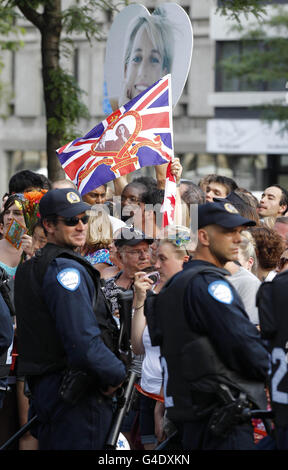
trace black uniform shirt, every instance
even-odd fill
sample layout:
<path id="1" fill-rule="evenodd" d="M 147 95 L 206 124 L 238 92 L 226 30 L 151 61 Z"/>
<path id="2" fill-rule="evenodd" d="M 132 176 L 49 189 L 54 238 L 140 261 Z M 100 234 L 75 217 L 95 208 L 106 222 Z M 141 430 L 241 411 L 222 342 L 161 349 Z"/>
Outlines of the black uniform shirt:
<path id="1" fill-rule="evenodd" d="M 184 307 L 187 320 L 194 332 L 208 336 L 219 355 L 227 366 L 241 374 L 248 379 L 262 379 L 266 377 L 268 366 L 268 354 L 257 329 L 249 320 L 240 297 L 234 287 L 226 280 L 216 273 L 199 273 L 188 284 L 184 299 Z M 190 266 L 201 265 L 214 266 L 207 262 L 199 260 L 193 260 L 183 267 L 188 270 Z"/>
<path id="2" fill-rule="evenodd" d="M 102 340 L 100 331 L 93 308 L 94 285 L 91 277 L 83 266 L 76 261 L 64 258 L 56 258 L 49 266 L 43 280 L 42 293 L 50 314 L 55 321 L 57 331 L 61 338 L 67 357 L 68 362 L 71 366 L 88 370 L 95 375 L 103 386 L 109 385 L 117 387 L 124 379 L 126 374 L 124 365 L 106 346 Z"/>
<path id="3" fill-rule="evenodd" d="M 7 351 L 12 342 L 13 338 L 13 325 L 12 320 L 9 309 L 1 294 L 0 295 L 0 355 L 1 355 Z"/>

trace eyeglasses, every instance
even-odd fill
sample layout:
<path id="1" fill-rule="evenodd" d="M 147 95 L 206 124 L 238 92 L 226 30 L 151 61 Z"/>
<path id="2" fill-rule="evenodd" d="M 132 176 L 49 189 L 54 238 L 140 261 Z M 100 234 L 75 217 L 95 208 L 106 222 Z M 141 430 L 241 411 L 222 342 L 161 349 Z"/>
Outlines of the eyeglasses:
<path id="1" fill-rule="evenodd" d="M 150 254 L 150 250 L 149 248 L 147 249 L 143 249 L 133 250 L 127 251 L 126 249 L 125 253 L 128 254 L 132 255 L 133 256 L 138 256 L 138 257 L 142 255 L 146 256 Z"/>
<path id="2" fill-rule="evenodd" d="M 67 218 L 58 218 L 67 226 L 71 226 L 69 227 L 76 226 L 80 221 L 85 225 L 88 223 L 89 219 L 89 215 L 85 215 L 81 218 L 78 218 L 74 216 L 75 217 Z"/>
<path id="3" fill-rule="evenodd" d="M 139 204 L 141 201 L 141 199 L 134 196 L 126 196 L 122 195 L 121 198 L 121 202 L 124 203 L 127 201 L 129 203 L 135 204 Z"/>

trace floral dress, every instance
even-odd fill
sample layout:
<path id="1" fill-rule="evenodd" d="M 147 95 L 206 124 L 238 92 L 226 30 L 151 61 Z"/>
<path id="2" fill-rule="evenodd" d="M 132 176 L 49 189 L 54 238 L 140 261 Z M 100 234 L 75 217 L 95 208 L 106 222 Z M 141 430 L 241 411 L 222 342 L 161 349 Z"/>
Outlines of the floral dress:
<path id="1" fill-rule="evenodd" d="M 110 254 L 108 249 L 101 249 L 94 252 L 90 253 L 89 253 L 84 256 L 87 261 L 91 264 L 93 265 L 101 263 L 106 263 L 112 266 L 114 265 L 110 259 Z"/>

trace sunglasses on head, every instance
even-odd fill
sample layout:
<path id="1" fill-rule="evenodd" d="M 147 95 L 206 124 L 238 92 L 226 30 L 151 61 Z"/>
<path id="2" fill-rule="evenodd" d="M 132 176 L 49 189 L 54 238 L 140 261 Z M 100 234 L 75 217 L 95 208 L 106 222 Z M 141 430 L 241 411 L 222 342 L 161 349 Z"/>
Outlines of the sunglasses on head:
<path id="1" fill-rule="evenodd" d="M 74 217 L 66 218 L 60 218 L 61 221 L 67 226 L 76 226 L 79 222 L 80 221 L 85 225 L 87 224 L 89 219 L 89 215 L 85 215 L 81 218 L 79 218 L 75 216 Z"/>

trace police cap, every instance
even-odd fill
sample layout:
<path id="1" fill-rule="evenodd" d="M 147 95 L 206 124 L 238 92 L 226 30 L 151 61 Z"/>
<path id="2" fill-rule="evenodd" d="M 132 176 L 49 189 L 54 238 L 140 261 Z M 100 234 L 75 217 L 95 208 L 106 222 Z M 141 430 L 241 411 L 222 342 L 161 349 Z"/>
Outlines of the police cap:
<path id="1" fill-rule="evenodd" d="M 115 234 L 114 239 L 114 243 L 116 247 L 121 247 L 125 245 L 130 246 L 134 246 L 144 241 L 148 243 L 148 244 L 152 244 L 154 240 L 153 239 L 146 236 L 145 233 L 132 227 L 123 227 L 118 230 Z"/>
<path id="2" fill-rule="evenodd" d="M 44 218 L 50 215 L 58 215 L 64 217 L 73 217 L 79 214 L 88 210 L 91 206 L 83 201 L 79 192 L 72 188 L 64 188 L 60 189 L 56 188 L 48 191 L 41 199 L 39 205 L 39 211 L 42 218 Z"/>
<path id="3" fill-rule="evenodd" d="M 253 226 L 257 223 L 253 220 L 248 219 L 241 216 L 236 208 L 230 203 L 226 200 L 222 202 L 209 202 L 202 204 L 198 206 L 198 229 L 208 225 L 215 224 L 227 228 L 231 228 L 244 225 L 249 226 Z"/>

